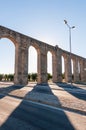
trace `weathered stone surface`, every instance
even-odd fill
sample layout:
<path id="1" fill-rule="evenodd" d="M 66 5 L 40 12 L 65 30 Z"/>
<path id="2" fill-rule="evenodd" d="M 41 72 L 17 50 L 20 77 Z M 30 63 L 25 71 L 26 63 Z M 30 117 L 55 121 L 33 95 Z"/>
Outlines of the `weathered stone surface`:
<path id="1" fill-rule="evenodd" d="M 79 80 L 86 82 L 86 76 L 85 72 L 86 64 L 86 59 L 82 57 L 78 56 L 74 54 L 71 54 L 71 59 L 70 57 L 70 53 L 61 49 L 57 46 L 53 46 L 37 40 L 28 36 L 22 34 L 7 28 L 2 26 L 0 26 L 0 38 L 7 38 L 11 40 L 14 43 L 15 47 L 15 69 L 14 80 L 14 84 L 21 85 L 26 85 L 28 82 L 28 48 L 31 46 L 35 47 L 35 48 L 37 51 L 37 63 L 38 61 L 37 65 L 38 77 L 37 82 L 40 83 L 47 83 L 47 54 L 49 50 L 52 54 L 52 62 L 53 82 L 61 82 L 62 80 L 62 56 L 64 57 L 65 65 L 65 81 L 67 82 L 71 82 L 72 78 L 72 74 L 71 69 L 72 71 L 71 61 L 70 59 L 74 60 L 73 61 L 74 79 L 74 81 L 81 81 Z M 75 60 L 78 58 L 80 60 Z M 80 67 L 80 71 L 79 73 L 79 69 Z M 78 64 L 79 61 L 79 66 Z"/>

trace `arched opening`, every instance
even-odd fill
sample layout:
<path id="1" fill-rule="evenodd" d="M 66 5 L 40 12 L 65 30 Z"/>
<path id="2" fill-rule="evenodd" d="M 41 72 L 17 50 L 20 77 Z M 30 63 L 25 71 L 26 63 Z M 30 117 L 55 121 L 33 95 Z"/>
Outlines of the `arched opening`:
<path id="1" fill-rule="evenodd" d="M 49 51 L 48 50 L 47 57 L 47 69 L 48 77 L 48 81 L 52 81 L 52 53 Z"/>
<path id="2" fill-rule="evenodd" d="M 63 56 L 61 57 L 62 61 L 62 81 L 65 82 L 65 66 L 64 61 L 64 57 Z"/>
<path id="3" fill-rule="evenodd" d="M 0 80 L 3 81 L 13 81 L 14 79 L 14 75 L 15 69 L 14 71 L 15 65 L 15 47 L 12 41 L 7 38 L 1 38 L 0 41 L 0 63 L 1 61 L 0 66 Z"/>
<path id="4" fill-rule="evenodd" d="M 74 81 L 74 74 L 73 63 L 73 59 L 71 59 L 71 67 L 72 77 L 72 81 Z"/>
<path id="5" fill-rule="evenodd" d="M 28 50 L 28 56 L 29 54 L 28 59 L 28 80 L 31 81 L 35 81 L 36 83 L 37 79 L 37 53 L 36 49 L 32 46 L 30 46 Z"/>
<path id="6" fill-rule="evenodd" d="M 80 62 L 78 60 L 78 70 L 79 76 L 79 80 L 81 80 L 81 73 Z"/>

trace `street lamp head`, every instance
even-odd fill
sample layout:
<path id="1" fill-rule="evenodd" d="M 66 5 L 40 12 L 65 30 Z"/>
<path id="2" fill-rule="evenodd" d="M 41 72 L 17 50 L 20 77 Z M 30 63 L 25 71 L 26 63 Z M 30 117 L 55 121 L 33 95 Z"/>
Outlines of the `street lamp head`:
<path id="1" fill-rule="evenodd" d="M 68 21 L 64 20 L 64 23 L 67 24 L 67 22 Z"/>
<path id="2" fill-rule="evenodd" d="M 76 27 L 74 26 L 72 26 L 72 29 Z"/>

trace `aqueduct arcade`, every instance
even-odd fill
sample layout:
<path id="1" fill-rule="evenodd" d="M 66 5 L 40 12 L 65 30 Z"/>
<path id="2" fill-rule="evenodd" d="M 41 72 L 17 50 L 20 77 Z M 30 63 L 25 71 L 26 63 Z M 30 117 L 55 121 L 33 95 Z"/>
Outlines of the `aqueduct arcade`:
<path id="1" fill-rule="evenodd" d="M 86 66 L 86 59 L 77 55 L 76 55 L 72 53 L 70 59 L 70 53 L 62 49 L 57 46 L 53 46 L 40 41 L 25 35 L 12 30 L 2 26 L 0 26 L 0 38 L 7 38 L 9 39 L 14 43 L 15 47 L 15 61 L 14 80 L 14 84 L 19 85 L 26 85 L 28 82 L 28 49 L 31 45 L 32 46 L 36 49 L 37 53 L 37 83 L 47 83 L 47 53 L 50 52 L 52 53 L 52 78 L 53 82 L 62 82 L 62 55 L 64 59 L 64 61 L 65 77 L 65 81 L 67 82 L 71 82 L 72 78 L 72 73 L 71 58 L 73 62 L 73 68 L 74 82 L 80 82 L 78 81 L 86 82 L 86 74 L 85 70 Z"/>

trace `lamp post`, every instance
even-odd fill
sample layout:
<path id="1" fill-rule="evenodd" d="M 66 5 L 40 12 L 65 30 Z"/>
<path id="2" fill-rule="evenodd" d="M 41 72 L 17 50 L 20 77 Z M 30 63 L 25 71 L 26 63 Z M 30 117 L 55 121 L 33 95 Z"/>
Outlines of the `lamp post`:
<path id="1" fill-rule="evenodd" d="M 70 54 L 70 63 L 71 61 L 71 51 L 72 53 L 71 46 L 71 29 L 74 29 L 76 27 L 74 26 L 70 26 L 67 21 L 68 20 L 64 20 L 64 22 L 67 26 L 69 29 L 69 42 Z M 72 67 L 72 66 L 71 65 L 71 67 Z M 72 70 L 72 69 L 71 68 L 71 70 Z M 72 81 L 71 80 L 71 82 L 72 82 Z"/>

